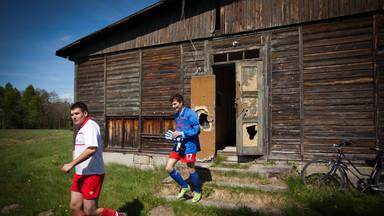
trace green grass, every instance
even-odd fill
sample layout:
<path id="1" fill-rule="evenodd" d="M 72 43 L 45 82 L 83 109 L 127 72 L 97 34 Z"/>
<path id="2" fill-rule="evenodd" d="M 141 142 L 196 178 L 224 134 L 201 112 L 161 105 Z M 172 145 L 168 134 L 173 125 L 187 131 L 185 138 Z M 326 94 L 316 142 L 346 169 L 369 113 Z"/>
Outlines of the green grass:
<path id="1" fill-rule="evenodd" d="M 59 171 L 62 165 L 72 160 L 72 131 L 64 130 L 0 130 L 0 155 L 1 159 L 0 166 L 0 211 L 7 206 L 17 204 L 22 207 L 13 210 L 8 214 L 0 212 L 0 215 L 25 216 L 35 216 L 42 212 L 51 210 L 57 215 L 72 215 L 69 205 L 70 199 L 70 189 L 72 182 L 73 170 L 68 174 Z M 106 175 L 99 201 L 99 206 L 106 207 L 120 211 L 125 211 L 130 215 L 146 215 L 155 207 L 161 205 L 171 205 L 177 215 L 255 215 L 249 208 L 243 208 L 236 210 L 228 210 L 191 204 L 181 201 L 169 202 L 154 195 L 162 185 L 162 180 L 168 176 L 163 167 L 153 170 L 141 170 L 116 164 L 106 165 Z"/>
<path id="2" fill-rule="evenodd" d="M 302 183 L 299 175 L 288 176 L 286 180 L 291 190 L 288 193 L 287 206 L 285 211 L 287 215 L 352 215 L 382 215 L 384 211 L 384 198 L 378 194 L 370 193 L 362 193 L 350 187 L 339 191 L 328 191 L 324 190 L 320 191 L 315 191 L 307 189 Z"/>
<path id="3" fill-rule="evenodd" d="M 69 207 L 70 197 L 70 188 L 72 181 L 73 171 L 69 174 L 62 173 L 60 169 L 63 164 L 72 160 L 72 131 L 64 130 L 0 130 L 0 155 L 1 159 L 0 166 L 0 211 L 6 206 L 17 204 L 22 206 L 8 214 L 0 213 L 0 215 L 25 216 L 35 216 L 42 212 L 52 210 L 57 215 L 72 215 Z M 141 170 L 120 165 L 112 164 L 106 166 L 106 176 L 98 205 L 121 211 L 126 211 L 130 215 L 146 215 L 155 207 L 161 205 L 167 205 L 172 207 L 176 215 L 262 215 L 254 212 L 247 208 L 242 208 L 238 210 L 229 210 L 208 206 L 197 205 L 181 201 L 167 201 L 154 195 L 162 185 L 161 181 L 168 176 L 163 167 L 153 170 Z M 292 175 L 285 180 L 290 185 L 290 190 L 287 194 L 287 204 L 284 210 L 286 215 L 381 215 L 384 210 L 383 197 L 368 193 L 365 194 L 348 189 L 338 192 L 322 191 L 318 192 L 310 191 L 304 187 L 297 175 Z M 204 193 L 214 193 L 214 187 L 203 186 Z M 237 175 L 229 172 L 224 175 Z"/>

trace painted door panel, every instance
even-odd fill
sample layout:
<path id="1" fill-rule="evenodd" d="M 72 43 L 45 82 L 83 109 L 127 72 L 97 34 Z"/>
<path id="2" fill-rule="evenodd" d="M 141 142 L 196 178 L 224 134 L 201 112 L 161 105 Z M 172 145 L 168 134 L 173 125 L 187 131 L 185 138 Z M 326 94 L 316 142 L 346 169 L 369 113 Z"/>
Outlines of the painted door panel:
<path id="1" fill-rule="evenodd" d="M 244 62 L 236 64 L 236 146 L 238 155 L 262 155 L 263 149 L 263 135 L 262 131 L 263 127 L 262 113 L 263 95 L 263 77 L 262 68 L 263 64 L 260 60 L 259 62 Z"/>
<path id="2" fill-rule="evenodd" d="M 201 152 L 197 152 L 197 160 L 210 160 L 214 158 L 215 150 L 215 76 L 213 75 L 210 76 L 193 77 L 191 83 L 191 108 L 197 112 L 200 123 L 200 128 L 201 132 L 199 136 L 200 143 L 201 147 Z"/>

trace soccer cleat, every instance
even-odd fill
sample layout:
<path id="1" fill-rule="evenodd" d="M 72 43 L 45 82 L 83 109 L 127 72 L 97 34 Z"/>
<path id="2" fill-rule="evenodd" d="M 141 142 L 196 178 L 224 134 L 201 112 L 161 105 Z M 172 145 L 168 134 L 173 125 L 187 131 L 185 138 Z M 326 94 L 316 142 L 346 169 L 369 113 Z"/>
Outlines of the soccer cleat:
<path id="1" fill-rule="evenodd" d="M 201 193 L 195 192 L 195 194 L 192 200 L 193 204 L 194 203 L 198 202 L 201 198 Z"/>
<path id="2" fill-rule="evenodd" d="M 179 194 L 177 195 L 177 199 L 179 199 L 185 196 L 183 195 L 191 190 L 191 189 L 189 185 L 188 186 L 187 188 L 182 188 Z"/>

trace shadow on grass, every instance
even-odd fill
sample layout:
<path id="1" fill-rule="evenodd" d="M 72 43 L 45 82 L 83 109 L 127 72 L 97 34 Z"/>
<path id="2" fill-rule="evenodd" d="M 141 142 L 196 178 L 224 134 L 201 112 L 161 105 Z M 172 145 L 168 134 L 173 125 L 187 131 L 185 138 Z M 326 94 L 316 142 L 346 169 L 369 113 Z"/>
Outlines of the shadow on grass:
<path id="1" fill-rule="evenodd" d="M 127 203 L 118 210 L 120 212 L 126 212 L 128 216 L 129 215 L 132 216 L 136 216 L 140 215 L 142 210 L 144 209 L 144 205 L 137 199 L 134 200 L 134 201 Z"/>

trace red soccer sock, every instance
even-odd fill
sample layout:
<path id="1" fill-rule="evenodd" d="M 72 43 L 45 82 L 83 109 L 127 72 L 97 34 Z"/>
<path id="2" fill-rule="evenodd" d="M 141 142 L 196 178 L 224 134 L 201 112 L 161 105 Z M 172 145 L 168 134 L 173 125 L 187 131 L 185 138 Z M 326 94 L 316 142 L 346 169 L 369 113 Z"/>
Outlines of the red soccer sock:
<path id="1" fill-rule="evenodd" d="M 105 208 L 104 207 L 103 211 L 100 216 L 116 216 L 116 212 L 117 214 L 118 216 L 122 216 L 120 215 L 122 214 L 118 213 L 116 211 Z"/>

